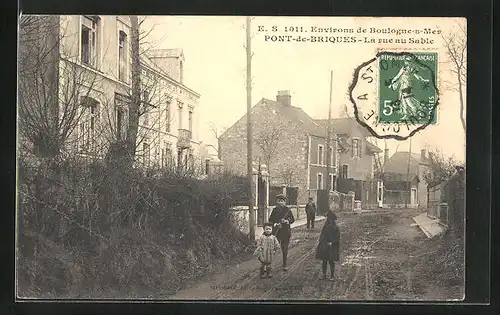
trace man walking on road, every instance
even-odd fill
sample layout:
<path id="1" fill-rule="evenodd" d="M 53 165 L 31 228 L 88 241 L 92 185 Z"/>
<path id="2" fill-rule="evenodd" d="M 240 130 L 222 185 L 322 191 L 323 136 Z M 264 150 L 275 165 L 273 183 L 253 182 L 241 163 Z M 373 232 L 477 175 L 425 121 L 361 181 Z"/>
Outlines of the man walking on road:
<path id="1" fill-rule="evenodd" d="M 268 221 L 273 224 L 273 233 L 279 241 L 283 257 L 283 269 L 284 271 L 288 270 L 287 265 L 287 260 L 288 248 L 291 236 L 291 229 L 290 225 L 294 223 L 295 219 L 292 212 L 286 205 L 286 197 L 280 193 L 276 198 L 277 200 L 277 206 L 273 209 Z"/>
<path id="2" fill-rule="evenodd" d="M 313 231 L 315 223 L 316 207 L 315 203 L 313 202 L 313 198 L 311 197 L 309 197 L 308 202 L 306 205 L 305 210 L 307 218 L 307 230 L 312 229 Z"/>

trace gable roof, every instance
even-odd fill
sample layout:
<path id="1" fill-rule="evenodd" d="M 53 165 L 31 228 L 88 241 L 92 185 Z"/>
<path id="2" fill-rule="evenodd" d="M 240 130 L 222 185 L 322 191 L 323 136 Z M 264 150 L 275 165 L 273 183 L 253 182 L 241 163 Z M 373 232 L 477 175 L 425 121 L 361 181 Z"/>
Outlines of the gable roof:
<path id="1" fill-rule="evenodd" d="M 306 132 L 312 135 L 319 137 L 326 137 L 326 129 L 324 125 L 319 124 L 300 107 L 292 106 L 286 106 L 282 105 L 275 101 L 263 98 L 262 101 L 273 106 L 277 110 L 281 113 L 291 121 L 302 127 Z"/>
<path id="2" fill-rule="evenodd" d="M 338 134 L 351 134 L 354 128 L 358 128 L 361 132 L 363 136 L 368 137 L 372 136 L 370 132 L 365 128 L 361 127 L 355 118 L 349 117 L 345 117 L 343 118 L 332 118 L 332 123 L 333 131 Z M 328 119 L 316 119 L 315 122 L 322 125 L 327 126 Z"/>
<path id="3" fill-rule="evenodd" d="M 410 152 L 395 152 L 388 160 L 384 165 L 384 171 L 388 173 L 393 173 L 406 174 L 408 170 L 408 160 L 410 160 L 410 174 L 416 174 L 419 164 L 425 164 L 425 161 L 421 161 L 421 155 L 413 153 L 409 156 Z"/>
<path id="4" fill-rule="evenodd" d="M 382 152 L 382 149 L 381 149 L 377 146 L 373 144 L 368 141 L 365 141 L 366 145 L 366 148 L 371 151 L 374 152 Z"/>

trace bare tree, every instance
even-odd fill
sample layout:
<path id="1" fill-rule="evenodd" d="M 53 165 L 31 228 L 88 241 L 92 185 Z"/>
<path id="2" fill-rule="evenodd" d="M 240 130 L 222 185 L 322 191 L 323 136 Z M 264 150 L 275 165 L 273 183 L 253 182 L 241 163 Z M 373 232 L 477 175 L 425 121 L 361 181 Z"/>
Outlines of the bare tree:
<path id="1" fill-rule="evenodd" d="M 457 166 L 462 166 L 463 163 L 459 162 L 456 158 L 447 156 L 439 149 L 427 146 L 426 150 L 428 151 L 429 157 L 429 165 L 430 171 L 424 174 L 424 179 L 428 187 L 432 187 L 448 180 L 454 173 Z"/>
<path id="2" fill-rule="evenodd" d="M 466 55 L 467 51 L 467 32 L 463 25 L 458 25 L 455 29 L 446 34 L 441 35 L 447 51 L 447 55 L 449 59 L 448 63 L 451 63 L 451 70 L 454 74 L 456 79 L 456 83 L 450 85 L 448 89 L 459 93 L 460 109 L 460 117 L 464 133 L 466 130 L 465 110 L 464 97 L 464 88 L 466 87 L 467 67 L 467 59 Z"/>
<path id="3" fill-rule="evenodd" d="M 222 127 L 223 128 L 217 127 L 212 121 L 209 125 L 210 130 L 211 130 L 213 135 L 217 142 L 217 155 L 219 159 L 222 159 L 221 154 L 221 147 L 220 149 L 221 144 L 220 140 L 221 134 L 224 132 L 222 131 L 228 128 Z"/>
<path id="4" fill-rule="evenodd" d="M 60 27 L 59 16 L 22 16 L 20 20 L 19 43 L 18 105 L 19 115 L 19 129 L 21 136 L 21 144 L 29 144 L 37 156 L 52 158 L 59 155 L 78 125 L 84 115 L 94 115 L 93 110 L 95 108 L 90 95 L 94 88 L 98 83 L 98 76 L 93 72 L 86 71 L 70 60 L 61 59 L 61 43 L 66 31 Z M 87 140 L 93 135 L 87 134 Z"/>
<path id="5" fill-rule="evenodd" d="M 291 165 L 284 165 L 280 172 L 282 182 L 289 187 L 293 187 L 296 183 L 298 174 L 297 172 L 297 168 Z"/>
<path id="6" fill-rule="evenodd" d="M 273 159 L 279 151 L 279 146 L 281 139 L 281 134 L 280 130 L 278 126 L 273 126 L 272 128 L 266 129 L 260 132 L 255 135 L 255 143 L 259 146 L 260 152 L 262 159 L 267 166 L 270 174 L 271 172 L 271 163 Z"/>

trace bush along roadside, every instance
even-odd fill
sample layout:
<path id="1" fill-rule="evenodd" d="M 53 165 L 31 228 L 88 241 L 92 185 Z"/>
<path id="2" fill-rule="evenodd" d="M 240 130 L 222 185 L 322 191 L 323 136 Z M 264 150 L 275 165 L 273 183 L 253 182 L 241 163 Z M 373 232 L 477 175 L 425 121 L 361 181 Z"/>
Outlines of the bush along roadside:
<path id="1" fill-rule="evenodd" d="M 17 291 L 18 297 L 35 298 L 143 298 L 168 296 L 184 286 L 186 282 L 205 274 L 224 261 L 248 251 L 252 244 L 235 226 L 228 211 L 235 200 L 241 199 L 244 193 L 233 185 L 234 176 L 227 175 L 211 180 L 198 180 L 188 174 L 183 174 L 171 169 L 164 169 L 147 175 L 135 169 L 126 169 L 100 162 L 84 163 L 73 160 L 58 162 L 21 159 L 19 163 L 18 200 L 18 213 Z"/>

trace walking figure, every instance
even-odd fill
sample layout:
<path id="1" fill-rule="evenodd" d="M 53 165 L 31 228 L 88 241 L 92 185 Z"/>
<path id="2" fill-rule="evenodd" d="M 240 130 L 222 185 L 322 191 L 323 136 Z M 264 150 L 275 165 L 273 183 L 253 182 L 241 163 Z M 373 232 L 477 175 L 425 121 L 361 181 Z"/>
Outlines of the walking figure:
<path id="1" fill-rule="evenodd" d="M 257 244 L 257 248 L 254 253 L 258 258 L 261 264 L 260 271 L 260 277 L 261 279 L 265 277 L 270 278 L 272 277 L 271 272 L 271 266 L 273 259 L 274 255 L 280 248 L 280 244 L 277 239 L 272 233 L 273 227 L 272 223 L 268 222 L 264 224 L 264 231 L 259 239 Z"/>
<path id="2" fill-rule="evenodd" d="M 402 119 L 407 119 L 411 116 L 415 116 L 421 105 L 420 101 L 414 97 L 412 90 L 414 86 L 413 80 L 416 80 L 427 83 L 431 81 L 424 78 L 418 74 L 419 66 L 415 64 L 411 57 L 407 56 L 404 61 L 404 64 L 395 77 L 390 81 L 389 88 L 399 91 L 399 95 L 398 100 L 402 115 L 403 113 Z"/>
<path id="3" fill-rule="evenodd" d="M 330 280 L 333 281 L 334 279 L 335 261 L 339 261 L 339 251 L 340 231 L 336 223 L 337 218 L 334 212 L 328 211 L 327 218 L 322 230 L 319 240 L 315 255 L 316 259 L 322 260 L 322 279 L 326 279 L 327 268 L 327 264 L 331 265 L 330 266 Z"/>
<path id="4" fill-rule="evenodd" d="M 309 197 L 308 202 L 306 205 L 305 210 L 307 218 L 307 230 L 311 229 L 314 230 L 315 220 L 316 210 L 316 206 L 314 202 L 312 197 Z"/>
<path id="5" fill-rule="evenodd" d="M 283 257 L 283 270 L 286 271 L 288 270 L 287 265 L 287 260 L 288 248 L 291 236 L 291 229 L 290 225 L 294 223 L 295 219 L 292 212 L 286 205 L 286 197 L 280 193 L 276 198 L 277 200 L 277 206 L 273 209 L 268 221 L 273 224 L 273 233 L 276 237 L 280 244 Z"/>

